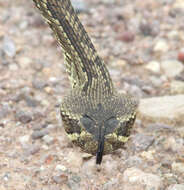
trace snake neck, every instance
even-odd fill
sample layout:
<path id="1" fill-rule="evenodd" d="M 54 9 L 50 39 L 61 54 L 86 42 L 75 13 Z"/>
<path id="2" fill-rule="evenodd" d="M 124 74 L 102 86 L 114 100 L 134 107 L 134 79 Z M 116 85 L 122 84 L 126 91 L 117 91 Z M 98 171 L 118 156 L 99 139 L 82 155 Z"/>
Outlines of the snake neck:
<path id="1" fill-rule="evenodd" d="M 98 55 L 87 33 L 81 23 L 71 4 L 70 0 L 33 0 L 38 8 L 41 12 L 45 19 L 48 23 L 53 31 L 59 43 L 62 48 L 66 62 L 66 68 L 73 88 L 78 88 L 86 94 L 90 96 L 95 90 L 99 94 L 105 95 L 113 93 L 113 85 L 108 71 L 102 59 Z"/>

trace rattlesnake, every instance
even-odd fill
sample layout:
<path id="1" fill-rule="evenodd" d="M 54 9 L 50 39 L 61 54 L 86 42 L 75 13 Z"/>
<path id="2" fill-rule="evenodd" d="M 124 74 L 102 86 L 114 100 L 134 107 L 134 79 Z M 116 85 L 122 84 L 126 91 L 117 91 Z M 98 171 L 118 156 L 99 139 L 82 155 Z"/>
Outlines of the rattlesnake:
<path id="1" fill-rule="evenodd" d="M 66 67 L 72 87 L 70 92 L 63 100 L 60 109 L 60 111 L 66 133 L 73 143 L 81 147 L 83 151 L 91 154 L 96 155 L 96 163 L 101 164 L 103 154 L 108 154 L 119 148 L 122 148 L 129 137 L 131 129 L 136 117 L 136 110 L 138 103 L 134 98 L 126 94 L 119 94 L 114 87 L 108 71 L 102 59 L 98 55 L 87 33 L 81 23 L 71 4 L 70 0 L 33 0 L 54 33 L 59 43 L 62 48 L 66 63 Z"/>

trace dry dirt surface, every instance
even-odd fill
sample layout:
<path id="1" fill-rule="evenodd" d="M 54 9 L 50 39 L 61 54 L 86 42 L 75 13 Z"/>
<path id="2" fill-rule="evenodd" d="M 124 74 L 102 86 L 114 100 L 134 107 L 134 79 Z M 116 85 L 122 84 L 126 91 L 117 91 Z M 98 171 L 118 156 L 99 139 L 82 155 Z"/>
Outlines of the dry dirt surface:
<path id="1" fill-rule="evenodd" d="M 0 190 L 108 190 L 112 189 L 121 190 L 184 190 L 184 100 L 184 54 L 184 0 L 149 0 L 145 1 L 139 0 L 99 0 L 73 1 L 75 8 L 79 11 L 79 16 L 101 56 L 105 61 L 116 87 L 122 92 L 127 92 L 139 98 L 141 103 L 138 116 L 130 140 L 126 145 L 126 149 L 119 150 L 112 154 L 104 156 L 103 162 L 100 168 L 95 167 L 95 157 L 81 151 L 78 147 L 73 146 L 66 136 L 60 119 L 59 106 L 64 95 L 66 95 L 70 87 L 61 51 L 52 35 L 51 31 L 43 21 L 40 15 L 33 5 L 32 0 L 0 0 Z"/>

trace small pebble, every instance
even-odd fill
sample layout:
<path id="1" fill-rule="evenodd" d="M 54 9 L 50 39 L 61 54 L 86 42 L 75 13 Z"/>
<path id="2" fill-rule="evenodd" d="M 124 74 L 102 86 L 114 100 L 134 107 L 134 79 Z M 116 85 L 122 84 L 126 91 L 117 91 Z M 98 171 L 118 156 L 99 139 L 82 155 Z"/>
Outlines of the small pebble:
<path id="1" fill-rule="evenodd" d="M 68 181 L 68 176 L 65 174 L 61 174 L 59 175 L 53 176 L 53 181 L 58 184 L 61 184 L 69 182 Z"/>
<path id="2" fill-rule="evenodd" d="M 163 80 L 159 77 L 155 76 L 150 76 L 150 78 L 149 78 L 151 82 L 153 85 L 153 86 L 158 87 L 159 87 L 163 84 Z"/>
<path id="3" fill-rule="evenodd" d="M 59 171 L 63 171 L 63 172 L 67 170 L 67 168 L 63 165 L 57 165 L 55 169 L 55 170 Z"/>
<path id="4" fill-rule="evenodd" d="M 144 34 L 142 35 L 148 36 L 152 35 L 152 25 L 145 21 L 144 21 L 140 23 L 139 27 L 140 31 Z"/>
<path id="5" fill-rule="evenodd" d="M 28 135 L 23 136 L 19 137 L 19 140 L 22 145 L 24 145 L 24 144 L 29 142 L 29 140 L 30 136 Z"/>
<path id="6" fill-rule="evenodd" d="M 160 73 L 160 63 L 156 61 L 152 61 L 148 63 L 145 67 L 146 69 L 152 71 L 154 73 Z"/>
<path id="7" fill-rule="evenodd" d="M 32 128 L 34 131 L 38 131 L 36 130 L 40 131 L 39 130 L 47 128 L 48 125 L 45 123 L 38 123 L 40 124 L 33 125 Z"/>
<path id="8" fill-rule="evenodd" d="M 31 144 L 33 145 L 29 145 L 24 148 L 25 152 L 24 154 L 27 156 L 33 155 L 39 152 L 40 148 L 38 145 Z"/>
<path id="9" fill-rule="evenodd" d="M 179 40 L 179 36 L 180 36 L 179 32 L 177 30 L 173 30 L 167 34 L 168 38 L 172 40 Z"/>
<path id="10" fill-rule="evenodd" d="M 184 82 L 175 80 L 173 80 L 172 82 L 171 80 L 170 88 L 171 94 L 184 94 Z"/>
<path id="11" fill-rule="evenodd" d="M 73 190 L 77 190 L 80 189 L 80 183 L 81 179 L 80 176 L 76 175 L 73 175 L 70 179 L 69 177 L 68 183 L 69 187 Z"/>
<path id="12" fill-rule="evenodd" d="M 87 153 L 83 153 L 82 156 L 83 159 L 86 160 L 90 159 L 92 156 L 91 154 Z"/>
<path id="13" fill-rule="evenodd" d="M 37 139 L 41 138 L 46 135 L 48 134 L 48 130 L 47 129 L 43 129 L 41 130 L 37 130 L 33 132 L 31 136 L 32 136 L 32 139 Z"/>
<path id="14" fill-rule="evenodd" d="M 51 145 L 53 143 L 54 139 L 54 138 L 48 135 L 45 135 L 45 137 L 44 135 L 42 139 L 45 141 L 46 144 Z"/>
<path id="15" fill-rule="evenodd" d="M 25 69 L 29 67 L 32 62 L 32 60 L 30 58 L 26 57 L 20 57 L 18 61 L 19 64 L 21 68 Z"/>
<path id="16" fill-rule="evenodd" d="M 134 40 L 135 36 L 132 32 L 129 31 L 125 31 L 121 33 L 117 36 L 117 40 L 123 41 L 129 43 L 127 42 L 132 42 Z"/>
<path id="17" fill-rule="evenodd" d="M 43 89 L 49 94 L 53 94 L 53 89 L 50 87 L 48 86 Z"/>
<path id="18" fill-rule="evenodd" d="M 46 87 L 47 83 L 45 81 L 38 79 L 33 79 L 32 84 L 33 87 L 37 89 L 44 89 L 42 88 Z"/>
<path id="19" fill-rule="evenodd" d="M 126 82 L 132 85 L 135 85 L 141 88 L 143 86 L 147 85 L 147 83 L 138 77 L 137 76 L 133 76 L 129 77 L 125 76 L 126 77 L 122 77 L 122 82 Z"/>
<path id="20" fill-rule="evenodd" d="M 136 151 L 140 151 L 147 150 L 149 147 L 150 146 L 152 145 L 154 141 L 154 137 L 152 136 L 141 134 L 136 134 L 132 139 L 134 145 L 134 149 L 135 147 Z"/>
<path id="21" fill-rule="evenodd" d="M 181 73 L 184 69 L 184 65 L 180 62 L 176 60 L 165 60 L 161 62 L 161 68 L 164 72 L 167 77 L 174 77 Z"/>
<path id="22" fill-rule="evenodd" d="M 39 105 L 39 101 L 36 100 L 30 96 L 26 95 L 24 97 L 25 102 L 26 100 L 27 106 L 32 107 L 37 107 Z"/>
<path id="23" fill-rule="evenodd" d="M 155 158 L 154 157 L 155 151 L 143 151 L 141 154 L 141 156 L 145 159 L 150 160 L 154 160 Z"/>
<path id="24" fill-rule="evenodd" d="M 56 129 L 58 127 L 56 125 L 50 124 L 47 126 L 47 129 L 50 129 L 48 130 L 52 129 Z"/>
<path id="25" fill-rule="evenodd" d="M 44 144 L 42 145 L 42 149 L 47 150 L 49 150 L 49 146 L 48 146 Z"/>
<path id="26" fill-rule="evenodd" d="M 14 57 L 16 53 L 16 49 L 14 41 L 7 36 L 5 36 L 3 40 L 3 50 L 7 56 L 12 57 Z"/>
<path id="27" fill-rule="evenodd" d="M 0 103 L 0 119 L 2 119 L 6 117 L 7 115 L 8 117 L 8 113 L 9 114 L 11 109 L 10 108 L 8 104 L 1 105 Z"/>
<path id="28" fill-rule="evenodd" d="M 127 61 L 122 59 L 118 59 L 120 60 L 115 61 L 115 65 L 114 63 L 115 67 L 120 66 L 121 67 L 125 67 L 127 65 Z"/>
<path id="29" fill-rule="evenodd" d="M 178 56 L 178 60 L 182 62 L 183 64 L 184 62 L 184 49 L 183 49 L 179 51 Z"/>
<path id="30" fill-rule="evenodd" d="M 17 71 L 19 68 L 16 63 L 11 63 L 13 64 L 9 64 L 8 68 L 9 66 L 9 70 L 13 71 Z"/>
<path id="31" fill-rule="evenodd" d="M 35 13 L 34 17 L 31 22 L 31 25 L 36 28 L 43 26 L 45 26 L 46 25 L 44 21 L 40 16 L 41 15 L 36 15 Z"/>
<path id="32" fill-rule="evenodd" d="M 28 112 L 22 111 L 18 111 L 17 113 L 16 111 L 16 116 L 18 120 L 24 124 L 29 123 L 31 120 L 32 122 L 32 114 Z"/>
<path id="33" fill-rule="evenodd" d="M 79 183 L 81 180 L 80 176 L 76 175 L 74 175 L 69 179 L 71 180 L 75 182 L 75 183 Z"/>
<path id="34" fill-rule="evenodd" d="M 135 96 L 139 99 L 143 97 L 143 93 L 141 89 L 137 86 L 135 85 L 133 85 L 129 86 L 131 85 L 126 85 L 126 82 L 124 85 L 124 89 L 128 89 L 127 90 L 130 94 L 134 96 L 135 93 L 137 95 Z"/>
<path id="35" fill-rule="evenodd" d="M 138 166 L 143 164 L 143 161 L 140 157 L 136 156 L 131 156 L 126 160 L 125 161 L 125 165 L 127 168 L 135 166 Z"/>
<path id="36" fill-rule="evenodd" d="M 8 172 L 6 173 L 2 176 L 2 179 L 7 182 L 8 181 L 10 180 L 11 176 L 9 172 Z"/>
<path id="37" fill-rule="evenodd" d="M 143 86 L 142 86 L 141 90 L 147 94 L 151 94 L 155 91 L 154 90 L 151 86 L 147 85 Z"/>
<path id="38" fill-rule="evenodd" d="M 153 48 L 154 52 L 162 52 L 163 53 L 168 51 L 169 49 L 168 42 L 164 41 L 166 40 L 161 39 L 158 41 L 157 42 Z"/>
<path id="39" fill-rule="evenodd" d="M 25 20 L 21 21 L 21 23 L 19 24 L 19 28 L 22 30 L 25 30 L 28 26 L 29 24 L 27 20 Z"/>
<path id="40" fill-rule="evenodd" d="M 42 71 L 43 68 L 45 67 L 46 63 L 39 60 L 37 60 L 32 64 L 34 65 L 30 65 L 34 68 L 33 69 L 39 72 Z M 43 20 L 42 18 L 41 20 Z M 40 17 L 39 16 L 39 18 L 40 18 Z"/>

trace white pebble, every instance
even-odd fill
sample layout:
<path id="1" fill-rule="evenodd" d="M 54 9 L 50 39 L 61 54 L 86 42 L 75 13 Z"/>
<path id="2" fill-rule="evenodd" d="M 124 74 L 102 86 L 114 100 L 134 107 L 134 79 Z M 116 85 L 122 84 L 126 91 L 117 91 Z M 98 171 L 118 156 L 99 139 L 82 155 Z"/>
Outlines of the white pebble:
<path id="1" fill-rule="evenodd" d="M 55 169 L 55 170 L 60 171 L 58 170 L 62 171 L 66 171 L 68 169 L 63 165 L 57 165 Z"/>

